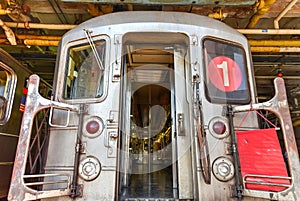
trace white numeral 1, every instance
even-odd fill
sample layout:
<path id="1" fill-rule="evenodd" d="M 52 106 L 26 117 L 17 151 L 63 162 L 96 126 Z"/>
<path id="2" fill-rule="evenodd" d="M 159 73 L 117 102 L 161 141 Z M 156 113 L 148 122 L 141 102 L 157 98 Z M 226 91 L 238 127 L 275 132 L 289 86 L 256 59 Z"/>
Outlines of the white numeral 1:
<path id="1" fill-rule="evenodd" d="M 217 69 L 218 68 L 222 69 L 223 73 L 223 77 L 224 85 L 225 86 L 227 87 L 230 86 L 228 73 L 228 69 L 227 62 L 225 61 L 223 61 L 222 64 L 217 65 Z"/>

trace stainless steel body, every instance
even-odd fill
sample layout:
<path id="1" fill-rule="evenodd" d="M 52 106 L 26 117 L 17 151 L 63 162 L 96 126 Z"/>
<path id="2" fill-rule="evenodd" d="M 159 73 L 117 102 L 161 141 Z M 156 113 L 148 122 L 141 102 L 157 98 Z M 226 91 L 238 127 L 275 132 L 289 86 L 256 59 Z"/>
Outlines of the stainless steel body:
<path id="1" fill-rule="evenodd" d="M 21 131 L 23 142 L 17 156 L 9 200 L 30 200 L 34 199 L 57 200 L 236 200 L 272 200 L 299 199 L 299 161 L 291 128 L 283 125 L 285 146 L 292 146 L 287 150 L 290 163 L 288 168 L 290 185 L 284 190 L 279 192 L 246 190 L 239 169 L 239 156 L 236 150 L 235 131 L 247 113 L 248 118 L 243 121 L 242 129 L 259 129 L 259 123 L 255 112 L 246 113 L 252 108 L 269 110 L 275 113 L 282 113 L 282 109 L 276 109 L 278 102 L 267 108 L 257 107 L 253 72 L 247 39 L 233 29 L 217 21 L 204 17 L 185 13 L 167 12 L 126 12 L 102 16 L 86 22 L 65 34 L 61 41 L 56 70 L 53 101 L 41 98 L 37 92 L 38 77 L 33 76 L 30 82 L 31 97 Z M 50 136 L 45 157 L 46 161 L 43 172 L 36 176 L 25 173 L 26 160 L 29 144 L 31 121 L 36 112 L 45 108 L 50 108 Z M 214 76 L 215 71 L 211 70 L 212 55 L 223 61 L 216 68 L 221 69 L 222 87 Z M 228 74 L 229 63 L 242 66 L 235 71 L 232 76 Z M 214 125 L 222 124 L 222 131 L 215 131 Z M 274 94 L 279 97 L 284 98 L 282 94 Z M 236 85 L 231 83 L 232 79 L 236 81 Z M 210 81 L 216 86 L 210 87 Z M 216 90 L 215 95 L 210 89 Z M 242 78 L 236 80 L 235 76 Z"/>

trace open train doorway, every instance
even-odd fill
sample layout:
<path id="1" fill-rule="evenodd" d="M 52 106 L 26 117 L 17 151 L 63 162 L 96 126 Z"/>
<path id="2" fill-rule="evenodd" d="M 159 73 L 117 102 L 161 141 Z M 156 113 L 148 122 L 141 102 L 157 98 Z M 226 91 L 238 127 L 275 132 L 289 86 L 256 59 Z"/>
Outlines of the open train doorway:
<path id="1" fill-rule="evenodd" d="M 121 122 L 120 147 L 119 155 L 118 200 L 161 199 L 192 199 L 192 194 L 191 155 L 189 150 L 190 138 L 185 126 L 189 126 L 187 121 L 189 104 L 186 97 L 187 92 L 186 88 L 186 80 L 188 61 L 188 39 L 186 35 L 175 33 L 128 33 L 123 38 L 123 44 L 124 54 L 123 58 L 122 91 Z"/>

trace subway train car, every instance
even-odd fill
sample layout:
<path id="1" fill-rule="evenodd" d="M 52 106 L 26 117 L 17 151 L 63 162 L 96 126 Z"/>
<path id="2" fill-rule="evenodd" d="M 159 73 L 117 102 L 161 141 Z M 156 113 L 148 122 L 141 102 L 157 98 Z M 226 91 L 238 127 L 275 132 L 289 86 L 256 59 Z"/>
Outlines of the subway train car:
<path id="1" fill-rule="evenodd" d="M 15 153 L 18 141 L 18 139 L 25 103 L 25 99 L 27 91 L 27 81 L 29 77 L 32 72 L 31 72 L 10 55 L 2 49 L 0 49 L 0 145 L 1 149 L 0 160 L 0 199 L 7 197 L 12 172 Z M 50 85 L 46 86 L 44 81 L 43 86 L 44 87 L 49 89 Z M 43 94 L 44 94 L 44 91 L 39 91 Z"/>
<path id="2" fill-rule="evenodd" d="M 187 13 L 171 12 L 140 11 L 115 13 L 97 17 L 83 23 L 65 34 L 61 41 L 57 61 L 52 100 L 42 98 L 38 92 L 39 78 L 36 74 L 29 78 L 28 94 L 12 176 L 8 200 L 99 200 L 103 201 L 176 200 L 226 201 L 231 200 L 300 200 L 300 168 L 299 157 L 285 92 L 284 80 L 278 77 L 274 81 L 274 97 L 266 102 L 258 103 L 250 51 L 247 39 L 241 34 L 221 22 L 202 16 Z M 28 171 L 29 157 L 31 153 L 33 120 L 38 112 L 49 108 L 48 126 L 48 139 L 44 148 L 40 150 L 38 157 L 42 162 L 40 168 L 33 171 Z"/>

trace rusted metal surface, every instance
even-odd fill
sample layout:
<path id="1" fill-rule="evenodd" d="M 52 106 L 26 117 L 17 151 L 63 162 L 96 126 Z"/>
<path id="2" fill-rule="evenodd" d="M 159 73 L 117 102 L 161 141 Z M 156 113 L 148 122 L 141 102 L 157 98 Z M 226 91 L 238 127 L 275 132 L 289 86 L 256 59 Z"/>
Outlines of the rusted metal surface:
<path id="1" fill-rule="evenodd" d="M 238 1 L 232 0 L 222 0 L 215 2 L 217 1 L 205 0 L 127 0 L 126 3 L 141 4 L 166 4 L 172 4 L 183 5 L 187 4 L 206 5 L 252 5 L 257 1 L 253 0 L 242 0 Z M 118 0 L 100 0 L 102 1 L 96 0 L 61 0 L 64 2 L 83 2 L 100 3 L 98 2 L 105 3 L 120 3 L 120 1 Z"/>
<path id="2" fill-rule="evenodd" d="M 240 6 L 236 7 L 234 6 L 230 6 L 222 7 L 221 9 L 223 13 L 225 18 L 247 18 L 251 17 L 254 13 L 255 9 L 255 6 L 251 5 L 253 6 Z M 209 16 L 208 15 L 216 12 L 217 10 L 217 8 L 216 7 L 208 6 L 192 5 L 190 9 L 191 14 L 192 13 Z M 182 11 L 179 9 L 183 6 L 172 6 L 174 11 Z M 162 8 L 169 8 L 169 11 L 171 6 L 167 5 Z M 189 11 L 189 10 L 184 11 L 187 12 Z"/>
<path id="3" fill-rule="evenodd" d="M 31 75 L 29 79 L 28 92 L 25 109 L 22 122 L 21 127 L 18 145 L 17 149 L 16 154 L 11 182 L 8 198 L 8 200 L 14 200 L 18 201 L 23 200 L 29 200 L 53 196 L 65 195 L 69 194 L 69 189 L 63 190 L 55 190 L 39 192 L 32 189 L 28 188 L 24 182 L 24 177 L 26 165 L 26 159 L 28 155 L 32 126 L 35 114 L 39 111 L 46 108 L 53 107 L 62 108 L 70 110 L 76 110 L 76 108 L 70 105 L 54 102 L 50 100 L 44 98 L 38 93 L 39 88 L 39 84 L 40 78 L 36 75 Z"/>
<path id="4" fill-rule="evenodd" d="M 278 0 L 273 4 L 271 5 L 270 9 L 264 16 L 264 18 L 276 18 L 279 14 L 280 13 L 293 1 L 290 0 Z M 285 15 L 284 17 L 299 17 L 300 2 L 298 1 Z"/>
<path id="5" fill-rule="evenodd" d="M 247 28 L 251 29 L 255 27 L 258 22 L 263 16 L 265 14 L 270 10 L 270 6 L 276 2 L 276 0 L 260 0 L 257 7 L 257 11 L 250 19 L 250 21 L 248 25 L 247 24 Z"/>
<path id="6" fill-rule="evenodd" d="M 260 197 L 268 199 L 281 200 L 300 200 L 300 167 L 299 156 L 295 137 L 289 109 L 284 81 L 282 78 L 278 77 L 274 79 L 275 91 L 275 96 L 270 100 L 266 102 L 251 105 L 241 106 L 237 106 L 233 108 L 233 111 L 236 112 L 248 111 L 252 109 L 257 110 L 267 110 L 272 112 L 279 118 L 282 130 L 285 146 L 290 174 L 291 178 L 291 187 L 281 192 L 271 192 L 259 191 L 244 189 L 244 195 L 247 196 Z"/>
<path id="7" fill-rule="evenodd" d="M 41 46 L 58 46 L 59 42 L 60 41 L 46 40 L 32 40 L 26 39 L 25 41 L 24 39 L 24 44 L 28 46 L 36 45 Z"/>
<path id="8" fill-rule="evenodd" d="M 5 32 L 5 34 L 7 38 L 7 39 L 10 43 L 11 45 L 15 45 L 17 44 L 16 41 L 14 32 L 5 24 L 7 23 L 4 23 L 0 18 L 0 25 Z"/>

